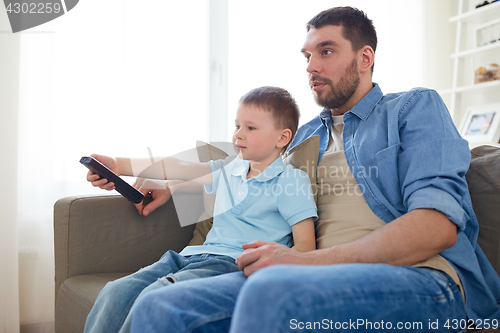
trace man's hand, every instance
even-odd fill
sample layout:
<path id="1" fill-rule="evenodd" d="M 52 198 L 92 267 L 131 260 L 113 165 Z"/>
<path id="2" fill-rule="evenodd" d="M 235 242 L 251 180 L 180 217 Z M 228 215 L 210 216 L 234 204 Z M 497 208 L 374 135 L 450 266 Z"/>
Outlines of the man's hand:
<path id="1" fill-rule="evenodd" d="M 87 181 L 91 182 L 92 185 L 108 191 L 115 189 L 115 184 L 111 182 L 104 178 L 100 179 L 100 175 L 96 174 L 89 170 L 87 174 Z M 90 155 L 104 165 L 109 169 L 119 176 L 120 176 L 121 172 L 120 168 L 119 168 L 118 164 L 114 158 L 107 156 L 95 154 Z"/>
<path id="2" fill-rule="evenodd" d="M 256 241 L 243 245 L 244 252 L 237 258 L 236 262 L 239 268 L 243 271 L 246 276 L 249 276 L 260 269 L 268 266 L 280 264 L 307 264 L 307 254 L 298 251 L 274 242 L 268 242 L 257 240 Z"/>
<path id="3" fill-rule="evenodd" d="M 137 189 L 147 197 L 152 197 L 153 201 L 146 205 L 144 205 L 144 201 L 138 204 L 134 204 L 139 213 L 144 216 L 148 216 L 152 212 L 167 202 L 171 198 L 172 192 L 168 184 L 168 181 L 160 181 L 141 178 L 138 178 L 133 186 Z"/>

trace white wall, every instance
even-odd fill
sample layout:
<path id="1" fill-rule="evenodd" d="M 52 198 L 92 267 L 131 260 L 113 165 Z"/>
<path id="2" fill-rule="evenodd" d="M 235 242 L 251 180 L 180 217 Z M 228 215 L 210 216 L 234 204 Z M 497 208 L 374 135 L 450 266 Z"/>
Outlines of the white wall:
<path id="1" fill-rule="evenodd" d="M 269 85 L 281 86 L 291 92 L 297 101 L 302 112 L 301 123 L 308 121 L 320 112 L 320 108 L 315 103 L 308 86 L 305 61 L 300 51 L 306 34 L 305 25 L 315 15 L 321 11 L 336 6 L 352 6 L 363 10 L 373 22 L 378 35 L 378 44 L 376 54 L 373 81 L 380 85 L 384 93 L 403 91 L 418 86 L 425 86 L 433 88 L 442 88 L 451 82 L 448 38 L 448 8 L 451 0 L 376 0 L 320 0 L 307 2 L 290 0 L 255 0 L 250 3 L 234 1 L 229 3 L 229 127 L 228 139 L 233 128 L 235 110 L 239 97 L 254 87 Z"/>

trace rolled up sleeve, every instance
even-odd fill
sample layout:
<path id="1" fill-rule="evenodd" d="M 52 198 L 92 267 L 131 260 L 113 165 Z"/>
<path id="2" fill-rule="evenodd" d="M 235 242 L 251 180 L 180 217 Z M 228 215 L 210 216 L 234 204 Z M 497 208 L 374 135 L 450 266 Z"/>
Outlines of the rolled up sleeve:
<path id="1" fill-rule="evenodd" d="M 436 209 L 444 214 L 461 229 L 465 228 L 468 217 L 462 205 L 468 188 L 465 176 L 470 164 L 470 153 L 467 141 L 461 138 L 452 121 L 445 106 L 437 93 L 430 91 L 413 106 L 412 111 L 402 115 L 401 123 L 406 128 L 401 137 L 401 145 L 403 149 L 398 158 L 398 170 L 404 205 L 408 211 L 420 208 Z"/>

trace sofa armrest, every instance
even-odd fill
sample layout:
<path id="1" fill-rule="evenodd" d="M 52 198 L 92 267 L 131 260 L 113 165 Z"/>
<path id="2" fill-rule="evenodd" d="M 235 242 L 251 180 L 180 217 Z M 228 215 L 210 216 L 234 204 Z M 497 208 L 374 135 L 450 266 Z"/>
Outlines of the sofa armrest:
<path id="1" fill-rule="evenodd" d="M 56 296 L 62 282 L 71 277 L 79 275 L 103 273 L 133 272 L 158 260 L 166 251 L 171 250 L 179 251 L 187 245 L 192 237 L 195 224 L 184 227 L 180 226 L 173 202 L 171 200 L 146 217 L 139 215 L 134 206 L 121 196 L 74 196 L 61 199 L 56 202 L 54 208 L 55 283 Z M 188 214 L 196 222 L 202 211 L 202 196 L 198 194 L 183 194 L 175 200 L 187 200 L 192 203 L 191 207 L 201 207 L 182 214 Z"/>

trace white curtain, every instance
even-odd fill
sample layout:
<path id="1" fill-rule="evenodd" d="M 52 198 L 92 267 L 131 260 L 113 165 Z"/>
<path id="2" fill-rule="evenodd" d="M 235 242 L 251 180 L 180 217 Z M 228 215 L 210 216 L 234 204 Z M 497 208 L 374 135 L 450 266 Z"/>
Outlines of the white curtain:
<path id="1" fill-rule="evenodd" d="M 54 275 L 52 209 L 56 200 L 65 196 L 103 192 L 93 188 L 85 181 L 86 169 L 79 164 L 80 157 L 96 152 L 113 156 L 148 156 L 148 147 L 157 155 L 169 155 L 194 147 L 197 140 L 206 140 L 208 65 L 208 0 L 178 1 L 84 0 L 65 15 L 44 25 L 13 35 L 4 10 L 0 10 L 0 134 L 2 189 L 0 196 L 1 213 L 0 232 L 0 333 L 23 332 L 53 332 L 54 294 Z"/>
<path id="2" fill-rule="evenodd" d="M 19 332 L 19 302 L 17 220 L 17 147 L 18 117 L 17 112 L 18 94 L 19 36 L 6 33 L 10 28 L 6 13 L 0 9 L 0 136 L 0 173 L 2 181 L 2 191 L 0 191 L 0 325 L 0 333 Z"/>

